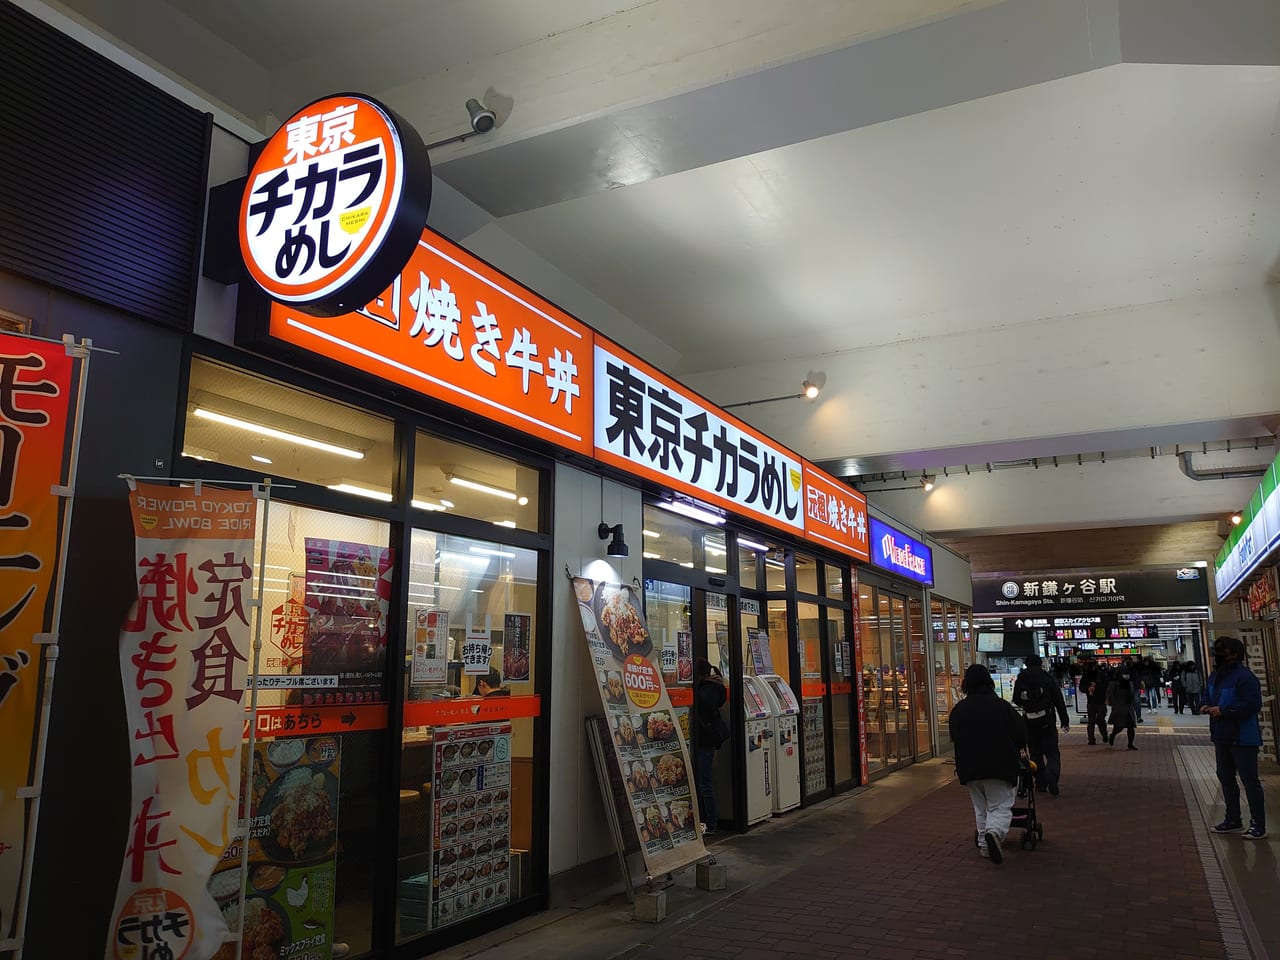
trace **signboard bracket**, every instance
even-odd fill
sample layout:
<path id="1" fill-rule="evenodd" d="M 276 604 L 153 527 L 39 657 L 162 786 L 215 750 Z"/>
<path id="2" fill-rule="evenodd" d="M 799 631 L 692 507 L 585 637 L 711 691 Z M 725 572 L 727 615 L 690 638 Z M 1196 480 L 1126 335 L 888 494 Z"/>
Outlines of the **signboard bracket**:
<path id="1" fill-rule="evenodd" d="M 66 485 L 51 485 L 50 492 L 51 495 L 63 498 L 69 498 L 73 496 L 74 492 L 72 488 Z"/>
<path id="2" fill-rule="evenodd" d="M 56 644 L 56 636 L 51 632 L 34 634 L 32 638 L 33 642 L 39 645 L 52 645 Z"/>
<path id="3" fill-rule="evenodd" d="M 19 799 L 34 799 L 41 796 L 41 789 L 39 785 L 29 785 L 31 786 L 22 787 L 15 790 L 15 797 Z"/>

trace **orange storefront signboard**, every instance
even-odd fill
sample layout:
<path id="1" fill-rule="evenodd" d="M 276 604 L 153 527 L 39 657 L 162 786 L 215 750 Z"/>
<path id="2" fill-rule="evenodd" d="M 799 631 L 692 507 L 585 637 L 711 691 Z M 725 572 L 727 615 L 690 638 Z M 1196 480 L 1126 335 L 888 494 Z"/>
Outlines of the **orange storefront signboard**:
<path id="1" fill-rule="evenodd" d="M 804 532 L 802 463 L 797 456 L 616 345 L 597 336 L 595 351 L 595 458 L 673 490 L 795 534 Z"/>
<path id="2" fill-rule="evenodd" d="M 592 455 L 592 330 L 431 230 L 425 230 L 410 260 L 392 286 L 363 309 L 332 318 L 319 319 L 277 302 L 271 305 L 269 328 L 271 337 L 485 417 L 584 455 Z"/>
<path id="3" fill-rule="evenodd" d="M 866 497 L 827 474 L 808 461 L 804 461 L 805 503 L 805 532 L 807 538 L 838 550 L 866 562 L 870 561 Z"/>

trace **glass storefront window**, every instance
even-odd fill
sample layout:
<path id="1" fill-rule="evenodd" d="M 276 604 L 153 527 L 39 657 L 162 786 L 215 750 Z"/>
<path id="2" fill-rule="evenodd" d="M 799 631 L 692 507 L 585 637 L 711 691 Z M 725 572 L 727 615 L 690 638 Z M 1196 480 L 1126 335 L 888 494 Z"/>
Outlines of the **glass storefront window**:
<path id="1" fill-rule="evenodd" d="M 739 580 L 742 588 L 756 590 L 761 589 L 760 576 L 759 570 L 761 557 L 765 551 L 764 545 L 751 540 L 746 537 L 738 536 L 739 568 Z"/>
<path id="2" fill-rule="evenodd" d="M 930 624 L 934 640 L 934 701 L 938 724 L 937 732 L 939 753 L 948 753 L 952 749 L 947 720 L 958 697 L 958 680 L 954 681 L 952 671 L 954 664 L 952 646 L 948 641 L 946 627 L 946 607 L 940 600 L 932 599 L 930 609 Z"/>
<path id="3" fill-rule="evenodd" d="M 643 519 L 644 559 L 661 560 L 692 568 L 694 564 L 694 545 L 702 528 L 692 520 L 678 516 L 662 509 L 646 505 L 643 511 Z"/>
<path id="4" fill-rule="evenodd" d="M 433 511 L 487 521 L 501 527 L 539 530 L 539 488 L 540 471 L 507 458 L 418 431 L 415 448 L 414 490 L 411 504 L 424 515 Z"/>
<path id="5" fill-rule="evenodd" d="M 821 794 L 829 788 L 826 751 L 825 693 L 828 681 L 822 648 L 823 642 L 818 605 L 811 603 L 798 603 L 797 608 L 802 674 L 802 734 L 804 741 L 804 785 L 806 797 Z"/>
<path id="6" fill-rule="evenodd" d="M 828 598 L 840 601 L 845 600 L 846 582 L 848 575 L 848 567 L 827 562 L 823 564 L 824 576 L 824 586 L 825 594 Z"/>
<path id="7" fill-rule="evenodd" d="M 771 547 L 764 559 L 766 586 L 766 591 L 786 591 L 786 555 L 783 549 L 775 547 Z"/>
<path id="8" fill-rule="evenodd" d="M 533 895 L 530 852 L 534 842 L 533 803 L 535 761 L 532 717 L 520 717 L 516 700 L 533 694 L 539 599 L 537 551 L 486 541 L 414 529 L 411 542 L 404 723 L 401 744 L 397 938 L 401 942 Z"/>
<path id="9" fill-rule="evenodd" d="M 871 774 L 886 767 L 885 715 L 883 691 L 884 672 L 881 655 L 878 608 L 873 588 L 861 583 L 859 589 L 859 616 L 862 635 L 863 666 L 861 679 L 867 722 L 866 746 L 868 757 L 868 767 Z"/>
<path id="10" fill-rule="evenodd" d="M 723 529 L 705 533 L 702 538 L 704 561 L 704 568 L 708 573 L 719 574 L 727 574 L 729 566 L 726 543 L 726 537 Z"/>
<path id="11" fill-rule="evenodd" d="M 660 655 L 665 684 L 688 741 L 688 704 L 692 702 L 695 681 L 693 659 L 691 612 L 692 590 L 690 586 L 649 580 L 646 584 L 645 601 L 646 619 L 656 654 Z"/>
<path id="12" fill-rule="evenodd" d="M 815 557 L 797 553 L 794 556 L 796 572 L 796 586 L 797 592 L 813 595 L 818 595 L 818 563 Z"/>
<path id="13" fill-rule="evenodd" d="M 921 601 L 913 598 L 908 601 L 908 645 L 914 717 L 913 727 L 914 733 L 913 754 L 918 759 L 926 758 L 932 754 L 932 726 L 929 695 L 929 676 L 924 626 L 922 614 L 923 606 Z"/>
<path id="14" fill-rule="evenodd" d="M 786 600 L 769 600 L 767 604 L 767 611 L 769 644 L 775 673 L 790 683 L 791 678 L 788 645 L 787 604 Z"/>
<path id="15" fill-rule="evenodd" d="M 267 831 L 250 846 L 250 878 L 273 878 L 281 890 L 307 884 L 313 891 L 313 921 L 323 925 L 333 916 L 332 936 L 358 954 L 372 949 L 376 799 L 387 730 L 383 728 L 344 733 L 342 717 L 384 700 L 389 604 L 394 566 L 387 523 L 272 501 L 264 531 L 259 505 L 259 537 L 265 536 L 266 548 L 263 570 L 263 634 L 258 673 L 270 683 L 260 685 L 257 696 L 257 742 L 251 762 L 250 807 L 256 834 L 260 819 Z M 211 882 L 212 891 L 239 886 L 218 878 L 231 873 L 239 879 L 240 845 L 234 843 Z M 286 838 L 278 824 L 300 821 L 277 813 L 290 809 L 290 803 L 307 804 L 311 814 L 305 825 Z"/>
<path id="16" fill-rule="evenodd" d="M 389 503 L 395 467 L 395 430 L 393 421 L 226 365 L 198 357 L 192 357 L 182 455 L 315 484 Z"/>
<path id="17" fill-rule="evenodd" d="M 827 646 L 829 658 L 832 667 L 832 721 L 834 772 L 834 779 L 837 786 L 847 783 L 853 779 L 853 759 L 854 749 L 852 716 L 853 702 L 851 680 L 853 672 L 852 656 L 845 657 L 843 645 L 845 638 L 845 615 L 843 610 L 830 608 L 826 610 Z"/>

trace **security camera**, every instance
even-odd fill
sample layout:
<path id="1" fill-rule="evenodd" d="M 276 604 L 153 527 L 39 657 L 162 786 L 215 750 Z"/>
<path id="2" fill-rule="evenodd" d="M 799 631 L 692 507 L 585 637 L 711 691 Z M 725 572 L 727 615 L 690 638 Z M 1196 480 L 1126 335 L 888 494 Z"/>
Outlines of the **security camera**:
<path id="1" fill-rule="evenodd" d="M 489 133 L 496 125 L 496 115 L 476 99 L 472 98 L 467 100 L 465 105 L 470 117 L 471 127 L 477 134 Z"/>

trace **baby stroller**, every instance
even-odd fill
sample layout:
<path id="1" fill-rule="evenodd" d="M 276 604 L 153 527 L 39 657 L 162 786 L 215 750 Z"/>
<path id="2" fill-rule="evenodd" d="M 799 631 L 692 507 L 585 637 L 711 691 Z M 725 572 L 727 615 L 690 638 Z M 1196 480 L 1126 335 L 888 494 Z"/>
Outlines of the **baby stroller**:
<path id="1" fill-rule="evenodd" d="M 1017 798 L 1025 801 L 1025 806 L 1014 805 L 1012 809 L 1012 817 L 1010 829 L 1022 829 L 1020 844 L 1021 848 L 1034 850 L 1039 842 L 1044 837 L 1043 826 L 1038 820 L 1036 806 L 1036 792 L 1034 778 L 1036 764 L 1024 755 L 1019 762 L 1019 771 L 1017 787 Z"/>

